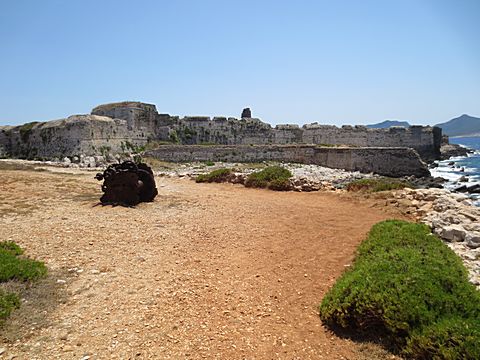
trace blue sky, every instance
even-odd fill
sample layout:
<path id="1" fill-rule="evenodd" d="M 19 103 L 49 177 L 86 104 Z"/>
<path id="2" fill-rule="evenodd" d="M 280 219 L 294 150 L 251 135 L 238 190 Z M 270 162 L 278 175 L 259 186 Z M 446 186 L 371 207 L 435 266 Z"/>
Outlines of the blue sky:
<path id="1" fill-rule="evenodd" d="M 87 113 L 96 105 L 113 101 L 137 100 L 156 104 L 159 112 L 180 115 L 216 115 L 239 116 L 243 107 L 250 106 L 254 116 L 272 124 L 288 123 L 363 124 L 392 119 L 408 120 L 419 125 L 443 122 L 464 113 L 480 117 L 480 0 L 454 0 L 313 1 L 187 0 L 151 1 L 93 0 L 0 0 L 0 125 L 56 119 L 73 114 Z"/>

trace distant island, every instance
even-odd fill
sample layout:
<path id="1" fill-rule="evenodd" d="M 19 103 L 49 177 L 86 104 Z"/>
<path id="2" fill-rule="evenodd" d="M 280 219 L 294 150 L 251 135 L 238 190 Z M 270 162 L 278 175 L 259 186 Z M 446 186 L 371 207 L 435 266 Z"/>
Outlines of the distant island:
<path id="1" fill-rule="evenodd" d="M 434 125 L 441 128 L 442 128 L 443 134 L 447 135 L 451 137 L 458 136 L 476 136 L 480 137 L 480 118 L 474 117 L 464 114 L 447 122 Z"/>
<path id="2" fill-rule="evenodd" d="M 385 120 L 385 121 L 376 124 L 366 125 L 367 128 L 382 128 L 380 129 L 388 128 L 396 126 L 405 127 L 410 127 L 411 125 L 406 121 L 389 120 Z"/>
<path id="3" fill-rule="evenodd" d="M 480 118 L 475 117 L 464 114 L 459 117 L 455 118 L 443 123 L 436 124 L 435 126 L 440 127 L 444 135 L 451 137 L 465 137 L 469 136 L 474 137 L 480 137 Z M 409 122 L 405 121 L 390 120 L 386 120 L 379 123 L 374 124 L 366 125 L 367 128 L 373 128 L 383 129 L 393 127 L 408 127 L 412 126 Z"/>

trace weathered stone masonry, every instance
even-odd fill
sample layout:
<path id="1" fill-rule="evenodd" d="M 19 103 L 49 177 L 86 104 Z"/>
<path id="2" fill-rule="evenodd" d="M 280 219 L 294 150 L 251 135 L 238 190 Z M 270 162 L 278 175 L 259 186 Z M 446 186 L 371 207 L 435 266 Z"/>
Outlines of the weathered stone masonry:
<path id="1" fill-rule="evenodd" d="M 348 145 L 358 147 L 407 147 L 415 149 L 423 160 L 432 160 L 440 156 L 441 128 L 416 126 L 408 128 L 370 129 L 363 126 L 346 126 L 340 127 L 325 125 L 311 124 L 300 127 L 296 125 L 280 125 L 273 127 L 255 118 L 244 118 L 240 119 L 221 117 L 186 117 L 182 118 L 158 113 L 154 105 L 137 102 L 122 102 L 97 106 L 90 115 L 76 115 L 63 119 L 47 122 L 31 123 L 14 127 L 8 126 L 0 127 L 0 156 L 7 156 L 23 158 L 61 158 L 66 156 L 91 155 L 100 155 L 106 152 L 116 153 L 142 146 L 150 142 L 162 142 L 179 143 L 187 145 L 204 144 L 234 145 L 308 144 Z"/>
<path id="2" fill-rule="evenodd" d="M 373 172 L 381 175 L 397 177 L 413 175 L 418 177 L 429 176 L 429 171 L 420 158 L 417 152 L 409 148 L 355 148 L 323 147 L 315 145 L 195 145 L 188 146 L 174 145 L 168 145 L 146 152 L 146 155 L 167 161 L 176 162 L 206 161 L 212 159 L 229 162 L 253 162 L 272 161 L 314 164 L 323 166 L 367 173 Z"/>

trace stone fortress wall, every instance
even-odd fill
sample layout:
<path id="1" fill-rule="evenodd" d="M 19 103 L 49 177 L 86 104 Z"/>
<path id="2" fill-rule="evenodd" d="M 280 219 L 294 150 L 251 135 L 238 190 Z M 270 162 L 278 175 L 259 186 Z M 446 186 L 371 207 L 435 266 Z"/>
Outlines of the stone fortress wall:
<path id="1" fill-rule="evenodd" d="M 415 149 L 420 154 L 422 158 L 429 161 L 439 157 L 442 134 L 440 128 L 420 126 L 413 126 L 409 128 L 397 127 L 386 129 L 370 129 L 364 126 L 345 126 L 339 127 L 328 125 L 309 124 L 302 127 L 295 125 L 278 125 L 274 128 L 254 118 L 244 119 L 195 117 L 186 117 L 179 120 L 176 130 L 180 135 L 183 143 L 192 144 L 212 143 L 216 144 L 231 145 L 241 144 L 245 145 L 254 144 L 308 144 L 345 145 L 363 147 L 409 147 Z"/>
<path id="2" fill-rule="evenodd" d="M 439 157 L 442 134 L 440 128 L 415 126 L 408 128 L 370 129 L 363 126 L 336 126 L 312 124 L 302 126 L 294 125 L 278 125 L 274 127 L 255 118 L 195 117 L 181 117 L 158 113 L 155 105 L 138 102 L 122 102 L 97 106 L 89 115 L 74 115 L 67 118 L 53 121 L 29 123 L 19 126 L 0 126 L 0 157 L 33 158 L 51 159 L 83 155 L 89 156 L 129 151 L 145 145 L 150 142 L 177 143 L 188 145 L 216 144 L 221 145 L 270 145 L 303 144 L 346 145 L 356 147 L 407 147 L 415 149 L 426 162 Z"/>
<path id="3" fill-rule="evenodd" d="M 315 145 L 307 145 L 291 144 L 289 145 L 217 145 L 213 146 L 193 145 L 188 146 L 178 145 L 165 145 L 146 152 L 146 156 L 157 158 L 164 161 L 179 162 L 208 161 L 213 159 L 226 162 L 253 162 L 272 161 L 311 164 L 366 173 L 372 172 L 382 175 L 394 177 L 409 176 L 423 177 L 429 175 L 429 171 L 426 165 L 420 158 L 417 152 L 410 148 L 403 148 L 347 147 L 323 147 Z"/>

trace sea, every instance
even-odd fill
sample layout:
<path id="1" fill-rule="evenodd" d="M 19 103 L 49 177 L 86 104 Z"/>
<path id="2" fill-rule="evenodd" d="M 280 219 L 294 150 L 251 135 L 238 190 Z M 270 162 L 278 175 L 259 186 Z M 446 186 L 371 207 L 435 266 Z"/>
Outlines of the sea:
<path id="1" fill-rule="evenodd" d="M 448 189 L 452 190 L 457 187 L 464 184 L 468 186 L 480 183 L 480 137 L 456 137 L 449 139 L 450 143 L 457 144 L 474 150 L 474 152 L 465 157 L 453 157 L 448 160 L 438 161 L 437 162 L 439 166 L 437 168 L 429 169 L 433 177 L 443 177 L 449 181 L 443 185 Z M 470 194 L 471 197 L 474 201 L 475 205 L 480 206 L 480 194 Z M 459 183 L 458 181 L 462 176 L 466 176 L 469 178 L 469 182 L 465 183 Z M 453 161 L 456 163 L 452 166 L 447 164 Z"/>

